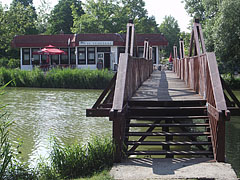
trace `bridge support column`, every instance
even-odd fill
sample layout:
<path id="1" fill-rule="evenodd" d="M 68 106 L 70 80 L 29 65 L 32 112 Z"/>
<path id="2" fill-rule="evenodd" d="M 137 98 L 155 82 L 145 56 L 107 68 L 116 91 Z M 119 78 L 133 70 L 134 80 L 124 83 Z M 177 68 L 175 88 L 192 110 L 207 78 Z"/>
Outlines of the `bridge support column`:
<path id="1" fill-rule="evenodd" d="M 124 133 L 126 121 L 125 117 L 120 113 L 116 113 L 111 120 L 113 121 L 113 140 L 115 144 L 116 148 L 115 146 L 114 162 L 117 163 L 121 162 L 121 161 L 124 157 L 123 158 L 124 154 Z"/>

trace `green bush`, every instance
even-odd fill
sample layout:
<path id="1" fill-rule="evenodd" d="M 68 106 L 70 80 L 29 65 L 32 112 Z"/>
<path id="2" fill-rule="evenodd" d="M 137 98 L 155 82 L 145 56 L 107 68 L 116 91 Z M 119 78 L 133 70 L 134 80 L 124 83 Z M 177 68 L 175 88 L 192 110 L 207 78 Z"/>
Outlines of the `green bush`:
<path id="1" fill-rule="evenodd" d="M 37 68 L 31 71 L 26 71 L 18 69 L 7 69 L 2 67 L 0 70 L 0 84 L 4 84 L 12 80 L 14 81 L 9 86 L 18 87 L 30 87 L 53 88 L 60 88 L 83 89 L 104 89 L 110 81 L 113 76 L 113 73 L 107 70 L 96 70 L 76 69 L 72 69 L 68 68 L 64 69 L 59 69 L 55 68 L 45 73 Z"/>
<path id="2" fill-rule="evenodd" d="M 11 68 L 11 69 L 15 68 L 19 68 L 20 66 L 20 60 L 18 59 L 14 59 L 10 58 L 12 59 L 1 58 L 0 61 L 0 67 Z"/>
<path id="3" fill-rule="evenodd" d="M 230 88 L 239 90 L 240 88 L 240 78 L 239 76 L 237 77 L 234 76 L 229 73 L 227 74 L 223 74 L 222 77 L 226 83 Z"/>
<path id="4" fill-rule="evenodd" d="M 61 146 L 55 139 L 54 141 L 53 148 L 50 155 L 50 161 L 51 165 L 48 166 L 44 163 L 40 163 L 39 170 L 41 179 L 47 178 L 45 179 L 66 179 L 82 177 L 90 176 L 105 169 L 110 168 L 113 164 L 113 157 L 115 150 L 115 148 L 110 138 L 104 138 L 94 137 L 91 141 L 84 145 L 80 144 L 74 144 L 70 146 Z"/>

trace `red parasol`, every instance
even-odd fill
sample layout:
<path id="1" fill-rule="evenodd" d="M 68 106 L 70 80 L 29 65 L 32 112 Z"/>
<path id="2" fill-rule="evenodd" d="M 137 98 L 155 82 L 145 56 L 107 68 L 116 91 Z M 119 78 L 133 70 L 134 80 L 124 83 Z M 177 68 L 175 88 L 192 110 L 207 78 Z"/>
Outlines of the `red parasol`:
<path id="1" fill-rule="evenodd" d="M 47 63 L 49 63 L 49 55 L 58 55 L 62 54 L 67 55 L 67 53 L 65 51 L 55 48 L 55 46 L 51 45 L 47 45 L 49 46 L 46 46 L 42 49 L 41 49 L 38 51 L 31 53 L 34 55 L 47 55 Z"/>
<path id="2" fill-rule="evenodd" d="M 34 52 L 33 53 L 33 54 L 38 55 L 58 55 L 62 54 L 67 55 L 67 53 L 65 51 L 55 48 L 55 46 L 49 45 L 47 46 L 45 46 L 45 48 L 38 50 L 40 51 Z"/>
<path id="3" fill-rule="evenodd" d="M 169 60 L 169 62 L 173 62 L 172 55 L 172 53 L 170 53 Z"/>

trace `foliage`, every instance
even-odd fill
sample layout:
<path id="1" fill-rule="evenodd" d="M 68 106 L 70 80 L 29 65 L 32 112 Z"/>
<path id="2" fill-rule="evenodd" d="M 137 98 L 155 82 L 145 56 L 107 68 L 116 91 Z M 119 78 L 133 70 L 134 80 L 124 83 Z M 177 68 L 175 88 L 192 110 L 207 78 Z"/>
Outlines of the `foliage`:
<path id="1" fill-rule="evenodd" d="M 159 28 L 161 33 L 163 33 L 166 38 L 167 39 L 169 44 L 168 45 L 165 49 L 165 51 L 164 56 L 169 57 L 170 53 L 173 52 L 173 46 L 176 45 L 179 47 L 180 31 L 180 29 L 177 20 L 175 20 L 175 18 L 170 15 L 171 16 L 165 16 L 163 21 Z"/>
<path id="2" fill-rule="evenodd" d="M 107 168 L 111 167 L 113 164 L 113 157 L 115 148 L 112 142 L 112 139 L 108 138 L 94 137 L 85 145 L 81 144 L 74 144 L 70 146 L 63 146 L 58 143 L 55 138 L 53 146 L 49 159 L 51 165 L 47 165 L 46 163 L 42 163 L 39 167 L 40 167 L 40 174 L 41 178 L 46 179 L 65 179 L 83 177 L 90 176 L 95 173 L 100 172 Z"/>
<path id="3" fill-rule="evenodd" d="M 13 59 L 1 58 L 0 61 L 0 67 L 11 68 L 19 68 L 20 66 L 20 60 L 18 59 Z"/>
<path id="4" fill-rule="evenodd" d="M 233 76 L 233 75 L 229 73 L 227 74 L 223 74 L 222 77 L 228 86 L 233 89 L 239 90 L 240 88 L 240 76 L 236 77 L 238 76 Z"/>
<path id="5" fill-rule="evenodd" d="M 85 178 L 73 179 L 76 180 L 114 180 L 113 177 L 112 178 L 108 170 L 105 170 L 99 173 L 95 173 L 93 176 Z"/>
<path id="6" fill-rule="evenodd" d="M 1 22 L 0 31 L 1 35 L 0 36 L 0 57 L 11 57 L 11 58 L 19 56 L 16 50 L 11 47 L 11 42 L 16 35 L 35 34 L 37 33 L 37 31 L 35 23 L 36 18 L 34 8 L 33 10 L 32 6 L 28 6 L 26 7 L 19 2 L 13 4 L 11 4 L 9 10 L 5 7 L 4 9 L 0 3 L 0 18 Z"/>
<path id="7" fill-rule="evenodd" d="M 81 6 L 81 1 L 75 0 L 60 0 L 58 3 L 51 12 L 51 15 L 49 19 L 49 26 L 48 30 L 47 30 L 49 34 L 56 34 L 63 30 L 63 32 L 68 34 L 71 33 L 71 28 L 73 25 L 73 19 L 71 6 L 77 7 L 75 9 L 76 16 L 77 15 L 79 18 L 84 13 Z"/>
<path id="8" fill-rule="evenodd" d="M 0 68 L 0 84 L 3 84 L 12 80 L 14 81 L 9 86 L 22 87 L 38 87 L 57 88 L 61 88 L 84 89 L 104 89 L 110 81 L 113 75 L 114 74 L 107 70 L 103 70 L 73 69 L 53 69 L 44 74 L 44 72 L 37 68 L 31 71 L 26 71 L 18 69 L 12 69 Z"/>
<path id="9" fill-rule="evenodd" d="M 147 12 L 145 8 L 145 2 L 142 0 L 135 0 L 131 1 L 127 0 L 96 0 L 98 1 L 91 0 L 87 0 L 84 6 L 85 14 L 80 16 L 76 13 L 79 8 L 72 6 L 73 11 L 74 23 L 72 30 L 73 33 L 122 33 L 126 31 L 126 25 L 129 19 L 133 19 L 136 25 L 136 29 L 138 33 L 151 33 L 158 32 L 157 25 L 154 17 L 148 17 Z"/>
<path id="10" fill-rule="evenodd" d="M 17 154 L 18 154 L 16 149 L 14 150 L 9 139 L 10 128 L 13 123 L 12 121 L 8 120 L 8 115 L 5 111 L 4 113 L 4 107 L 6 106 L 1 106 L 0 109 L 0 179 L 15 180 L 15 179 L 28 180 L 36 179 L 36 174 L 34 170 L 30 168 L 29 168 L 28 164 L 19 162 L 17 159 Z M 3 88 L 7 86 L 10 82 L 0 88 L 0 95 L 3 95 Z"/>
<path id="11" fill-rule="evenodd" d="M 191 33 L 185 32 L 181 32 L 180 34 L 180 38 L 182 38 L 184 42 L 184 50 L 185 56 L 189 56 L 189 49 L 190 45 Z"/>
<path id="12" fill-rule="evenodd" d="M 49 20 L 51 8 L 50 7 L 51 2 L 50 2 L 47 0 L 40 0 L 40 4 L 37 9 L 37 22 L 36 22 L 38 33 L 42 34 L 44 33 L 46 34 L 47 27 L 49 26 L 48 20 Z"/>
<path id="13" fill-rule="evenodd" d="M 240 54 L 239 50 L 240 46 L 240 22 L 239 18 L 240 4 L 240 0 L 196 0 L 184 0 L 186 9 L 191 16 L 199 17 L 203 26 L 203 30 L 205 38 L 205 42 L 207 50 L 216 52 L 216 55 L 219 62 L 223 67 L 226 71 L 233 73 L 235 71 L 240 71 Z"/>

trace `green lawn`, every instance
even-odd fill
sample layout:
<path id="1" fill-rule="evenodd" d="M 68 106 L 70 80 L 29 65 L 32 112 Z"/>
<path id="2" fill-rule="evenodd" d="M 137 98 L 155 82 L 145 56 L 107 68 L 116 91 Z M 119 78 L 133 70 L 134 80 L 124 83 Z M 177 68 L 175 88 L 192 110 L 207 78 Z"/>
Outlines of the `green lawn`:
<path id="1" fill-rule="evenodd" d="M 75 180 L 114 180 L 110 175 L 109 170 L 105 170 L 103 171 L 92 176 L 93 177 L 84 178 L 72 179 Z"/>

